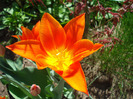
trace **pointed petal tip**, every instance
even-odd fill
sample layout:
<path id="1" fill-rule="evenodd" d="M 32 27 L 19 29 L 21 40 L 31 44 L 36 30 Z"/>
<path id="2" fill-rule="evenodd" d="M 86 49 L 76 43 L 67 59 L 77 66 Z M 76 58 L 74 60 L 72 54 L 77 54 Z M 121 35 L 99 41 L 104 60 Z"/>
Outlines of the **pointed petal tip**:
<path id="1" fill-rule="evenodd" d="M 96 50 L 100 49 L 100 48 L 105 45 L 98 43 L 96 43 L 95 45 L 94 43 L 94 48 L 92 49 Z"/>
<path id="2" fill-rule="evenodd" d="M 76 17 L 85 17 L 85 13 L 82 14 Z"/>
<path id="3" fill-rule="evenodd" d="M 77 16 L 75 17 L 85 16 L 85 13 L 83 13 Z"/>
<path id="4" fill-rule="evenodd" d="M 80 15 L 85 15 L 85 13 L 84 13 Z"/>
<path id="5" fill-rule="evenodd" d="M 45 12 L 42 17 L 42 18 L 45 17 L 50 16 L 50 14 L 46 12 Z"/>
<path id="6" fill-rule="evenodd" d="M 13 44 L 6 46 L 6 48 L 12 51 L 14 50 L 14 44 Z"/>
<path id="7" fill-rule="evenodd" d="M 21 28 L 22 32 L 23 32 L 25 27 L 23 26 L 21 26 Z M 24 33 L 22 33 L 22 34 L 23 34 Z"/>
<path id="8" fill-rule="evenodd" d="M 89 94 L 87 89 L 86 87 L 86 91 L 81 91 L 84 93 L 89 96 Z"/>
<path id="9" fill-rule="evenodd" d="M 18 39 L 18 36 L 17 35 L 13 35 L 11 36 Z"/>
<path id="10" fill-rule="evenodd" d="M 21 26 L 21 29 L 25 28 L 23 27 L 25 26 Z"/>
<path id="11" fill-rule="evenodd" d="M 88 89 L 87 92 L 84 94 L 87 94 L 89 97 Z"/>
<path id="12" fill-rule="evenodd" d="M 88 93 L 86 79 L 85 81 L 85 76 L 83 71 L 79 62 L 77 62 L 71 65 L 71 70 L 65 71 L 63 71 L 63 74 L 61 74 L 58 72 L 57 72 L 70 86 L 76 90 L 84 93 L 88 95 L 90 95 Z"/>
<path id="13" fill-rule="evenodd" d="M 89 96 L 88 89 L 87 92 L 84 93 Z"/>
<path id="14" fill-rule="evenodd" d="M 8 49 L 11 49 L 11 45 L 9 45 L 5 47 Z"/>
<path id="15" fill-rule="evenodd" d="M 88 90 L 86 86 L 86 90 L 82 92 L 89 96 Z"/>

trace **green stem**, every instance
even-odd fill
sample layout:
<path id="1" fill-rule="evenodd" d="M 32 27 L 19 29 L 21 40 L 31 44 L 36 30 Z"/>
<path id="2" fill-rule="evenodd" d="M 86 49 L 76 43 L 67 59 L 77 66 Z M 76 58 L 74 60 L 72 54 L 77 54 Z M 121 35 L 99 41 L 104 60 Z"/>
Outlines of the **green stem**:
<path id="1" fill-rule="evenodd" d="M 88 96 L 90 97 L 88 98 L 93 99 L 91 95 Z"/>
<path id="2" fill-rule="evenodd" d="M 97 76 L 96 76 L 87 87 L 89 87 L 95 80 L 101 76 L 101 75 Z M 89 98 L 92 99 L 93 99 L 91 95 L 89 93 Z"/>
<path id="3" fill-rule="evenodd" d="M 96 79 L 100 77 L 100 75 L 98 76 L 96 76 L 90 83 L 87 87 L 89 87 Z"/>

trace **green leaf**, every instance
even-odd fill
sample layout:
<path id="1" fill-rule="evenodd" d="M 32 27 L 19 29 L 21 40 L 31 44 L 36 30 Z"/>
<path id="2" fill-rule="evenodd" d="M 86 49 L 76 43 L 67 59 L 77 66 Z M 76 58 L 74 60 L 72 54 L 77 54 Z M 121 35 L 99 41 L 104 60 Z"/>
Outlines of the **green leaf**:
<path id="1" fill-rule="evenodd" d="M 47 96 L 46 95 L 45 91 L 45 87 L 49 84 L 51 84 L 51 82 L 48 77 L 48 73 L 47 73 L 46 69 L 42 70 L 39 70 L 35 68 L 31 67 L 24 68 L 23 70 L 17 71 L 13 71 L 10 65 L 8 64 L 7 64 L 6 60 L 5 60 L 1 58 L 0 59 L 0 70 L 4 72 L 5 74 L 9 75 L 15 79 L 15 80 L 30 86 L 33 84 L 36 84 L 40 86 L 41 88 L 41 94 L 39 94 L 43 97 Z"/>
<path id="2" fill-rule="evenodd" d="M 74 90 L 75 89 L 71 88 L 64 87 L 64 92 L 63 93 L 66 98 L 70 99 L 74 99 L 75 98 L 74 93 L 73 95 Z"/>
<path id="3" fill-rule="evenodd" d="M 6 73 L 6 72 L 10 72 L 9 73 L 13 70 L 11 66 L 7 64 L 6 60 L 4 58 L 0 57 L 0 70 Z"/>
<path id="4" fill-rule="evenodd" d="M 7 27 L 3 25 L 1 27 L 0 25 L 0 30 L 5 29 Z M 5 34 L 0 34 L 0 36 L 3 35 Z"/>
<path id="5" fill-rule="evenodd" d="M 54 95 L 54 99 L 62 99 L 63 90 L 64 86 L 64 79 L 61 79 L 58 85 L 57 84 L 57 88 L 56 86 L 53 91 Z"/>
<path id="6" fill-rule="evenodd" d="M 12 84 L 11 83 L 8 87 L 10 94 L 16 99 L 23 99 L 27 97 L 23 92 L 24 91 L 22 91 L 16 86 Z"/>
<path id="7" fill-rule="evenodd" d="M 22 70 L 23 66 L 22 63 L 23 65 L 23 59 L 24 58 L 20 57 L 19 58 L 18 57 L 16 61 L 11 61 L 13 60 L 6 59 L 7 63 L 10 64 L 11 68 L 15 71 L 18 70 Z"/>
<path id="8" fill-rule="evenodd" d="M 32 98 L 32 94 L 31 96 L 29 89 L 24 86 L 19 82 L 15 80 L 15 79 L 8 75 L 4 75 L 2 76 L 5 81 L 11 84 L 13 84 L 17 86 L 24 94 L 25 92 L 25 95 L 30 97 L 31 98 Z"/>
<path id="9" fill-rule="evenodd" d="M 4 77 L 0 76 L 0 80 Z"/>
<path id="10" fill-rule="evenodd" d="M 52 93 L 53 87 L 53 86 L 54 85 L 50 84 L 46 86 L 45 89 L 45 90 L 47 97 L 52 97 L 53 99 L 54 96 L 53 91 Z"/>

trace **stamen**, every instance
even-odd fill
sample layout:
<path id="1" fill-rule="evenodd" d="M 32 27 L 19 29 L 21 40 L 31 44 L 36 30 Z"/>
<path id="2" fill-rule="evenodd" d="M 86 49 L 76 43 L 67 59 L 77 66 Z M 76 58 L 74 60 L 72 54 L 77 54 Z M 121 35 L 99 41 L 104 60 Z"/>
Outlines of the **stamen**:
<path id="1" fill-rule="evenodd" d="M 57 54 L 53 55 L 48 58 L 49 65 L 51 65 L 55 67 L 56 68 L 58 69 L 56 70 L 66 70 L 70 68 L 68 67 L 72 64 L 71 55 L 68 51 L 64 50 L 65 51 L 58 52 Z"/>

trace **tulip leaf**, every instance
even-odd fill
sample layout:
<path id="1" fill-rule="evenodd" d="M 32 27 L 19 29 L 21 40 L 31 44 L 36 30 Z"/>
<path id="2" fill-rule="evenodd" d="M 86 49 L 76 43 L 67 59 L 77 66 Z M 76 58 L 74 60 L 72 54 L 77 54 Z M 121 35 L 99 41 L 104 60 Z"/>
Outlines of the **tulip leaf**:
<path id="1" fill-rule="evenodd" d="M 29 89 L 24 86 L 19 82 L 15 80 L 15 79 L 8 75 L 3 75 L 2 77 L 4 78 L 1 80 L 4 80 L 10 84 L 8 85 L 16 85 L 20 90 L 21 91 L 27 96 L 30 96 L 28 97 L 32 98 L 32 94 L 31 96 Z"/>
<path id="2" fill-rule="evenodd" d="M 8 69 L 8 70 L 12 70 L 12 67 L 10 65 L 7 64 L 6 60 L 3 57 L 0 57 L 0 66 L 1 67 L 0 70 L 2 70 L 2 71 L 6 69 Z M 3 69 L 2 67 L 4 67 Z M 5 69 L 4 69 L 5 68 Z"/>
<path id="3" fill-rule="evenodd" d="M 58 85 L 54 88 L 53 92 L 54 94 L 54 98 L 52 99 L 62 99 L 62 95 L 64 86 L 64 79 L 61 79 Z"/>
<path id="4" fill-rule="evenodd" d="M 41 88 L 41 97 L 45 97 L 46 93 L 45 92 L 45 87 L 49 84 L 51 84 L 51 82 L 48 77 L 48 73 L 47 73 L 46 69 L 42 70 L 39 70 L 35 68 L 30 66 L 31 67 L 27 67 L 21 70 L 14 71 L 12 68 L 12 66 L 10 66 L 11 64 L 9 65 L 6 61 L 5 59 L 1 58 L 0 59 L 0 70 L 2 71 L 7 75 L 9 75 L 17 81 L 21 83 L 23 83 L 29 86 L 33 85 L 31 84 L 36 84 L 40 86 Z"/>
<path id="5" fill-rule="evenodd" d="M 23 99 L 27 97 L 23 92 L 24 91 L 21 91 L 18 87 L 11 84 L 8 86 L 10 94 L 16 99 Z"/>
<path id="6" fill-rule="evenodd" d="M 53 85 L 50 84 L 45 87 L 45 92 L 48 98 L 49 96 L 51 98 L 52 97 L 53 98 L 54 97 L 54 93 L 52 91 L 53 89 Z"/>
<path id="7" fill-rule="evenodd" d="M 15 71 L 18 70 L 22 70 L 23 66 L 22 63 L 23 65 L 23 57 L 19 57 L 19 59 L 18 57 L 16 61 L 11 61 L 13 60 L 6 59 L 7 63 L 10 64 L 11 68 Z"/>

